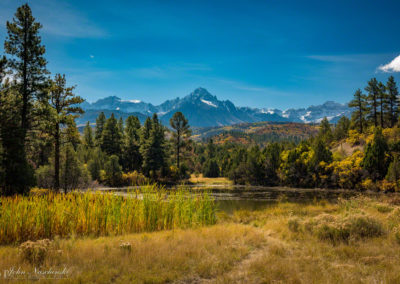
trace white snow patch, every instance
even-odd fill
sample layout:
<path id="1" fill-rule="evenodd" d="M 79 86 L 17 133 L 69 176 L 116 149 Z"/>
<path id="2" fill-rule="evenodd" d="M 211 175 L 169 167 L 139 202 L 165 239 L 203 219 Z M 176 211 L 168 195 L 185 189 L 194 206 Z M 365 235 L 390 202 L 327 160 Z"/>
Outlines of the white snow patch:
<path id="1" fill-rule="evenodd" d="M 305 119 L 305 115 L 301 115 L 303 116 L 300 116 L 300 120 L 301 120 L 306 123 L 308 122 L 306 118 Z"/>
<path id="2" fill-rule="evenodd" d="M 276 112 L 274 110 L 270 109 L 263 109 L 262 108 L 261 113 L 269 114 L 273 114 Z"/>
<path id="3" fill-rule="evenodd" d="M 141 101 L 139 100 L 123 100 L 120 102 L 124 102 L 137 103 L 141 103 Z"/>
<path id="4" fill-rule="evenodd" d="M 330 121 L 335 118 L 338 117 L 342 116 L 344 113 L 345 112 L 342 112 L 336 115 L 330 116 L 326 116 L 327 120 Z M 323 119 L 323 117 L 315 120 L 316 123 L 320 123 Z"/>
<path id="5" fill-rule="evenodd" d="M 282 117 L 288 118 L 289 117 L 289 113 L 288 115 L 287 110 L 284 110 L 282 113 Z"/>
<path id="6" fill-rule="evenodd" d="M 201 100 L 202 102 L 210 106 L 217 108 L 217 107 L 218 106 L 213 103 L 209 101 L 202 99 Z"/>

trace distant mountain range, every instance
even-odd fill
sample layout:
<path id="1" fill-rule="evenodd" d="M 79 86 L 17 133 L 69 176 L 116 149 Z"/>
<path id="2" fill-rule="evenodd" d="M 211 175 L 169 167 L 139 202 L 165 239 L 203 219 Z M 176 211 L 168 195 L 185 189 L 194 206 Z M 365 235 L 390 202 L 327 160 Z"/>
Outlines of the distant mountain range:
<path id="1" fill-rule="evenodd" d="M 342 116 L 350 116 L 352 110 L 346 105 L 331 101 L 328 101 L 322 105 L 312 106 L 306 108 L 281 110 L 277 109 L 238 107 L 228 100 L 222 102 L 203 88 L 198 88 L 185 97 L 168 100 L 157 106 L 136 100 L 123 100 L 116 96 L 112 96 L 104 98 L 92 103 L 85 102 L 80 105 L 85 111 L 84 115 L 77 120 L 78 124 L 81 125 L 87 122 L 94 123 L 96 118 L 101 111 L 105 113 L 107 117 L 113 113 L 118 117 L 123 117 L 123 120 L 130 115 L 138 116 L 142 123 L 149 116 L 156 112 L 164 125 L 169 125 L 169 120 L 175 112 L 180 111 L 187 117 L 191 126 L 200 127 L 226 126 L 241 123 L 247 123 L 267 121 L 268 122 L 289 122 L 318 123 L 325 117 L 334 124 Z"/>

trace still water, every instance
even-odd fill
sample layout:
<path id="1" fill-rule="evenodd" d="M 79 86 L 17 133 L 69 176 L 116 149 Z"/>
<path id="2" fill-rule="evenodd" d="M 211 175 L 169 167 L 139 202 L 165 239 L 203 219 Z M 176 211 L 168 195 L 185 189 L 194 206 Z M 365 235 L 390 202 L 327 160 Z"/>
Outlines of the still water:
<path id="1" fill-rule="evenodd" d="M 265 208 L 274 204 L 279 201 L 285 201 L 301 203 L 309 203 L 323 200 L 334 203 L 338 201 L 339 198 L 346 199 L 362 194 L 365 195 L 375 196 L 379 193 L 367 192 L 360 193 L 362 192 L 351 190 L 329 189 L 308 189 L 281 187 L 268 187 L 246 186 L 230 186 L 226 187 L 222 186 L 209 186 L 205 187 L 199 186 L 188 187 L 189 191 L 195 194 L 203 191 L 207 192 L 213 197 L 216 202 L 218 209 L 232 215 L 233 211 L 242 210 L 247 210 L 252 211 L 265 209 Z M 99 190 L 104 190 L 116 192 L 119 194 L 126 194 L 127 188 L 105 188 Z M 167 189 L 168 190 L 176 190 L 176 187 Z"/>
<path id="2" fill-rule="evenodd" d="M 340 198 L 347 199 L 359 195 L 361 192 L 346 190 L 309 189 L 290 188 L 282 187 L 236 187 L 233 189 L 217 187 L 218 188 L 207 188 L 207 190 L 215 199 L 219 210 L 223 211 L 229 214 L 237 210 L 248 210 L 252 211 L 257 210 L 261 210 L 279 201 L 285 201 L 301 203 L 309 203 L 324 200 L 335 203 Z M 377 193 L 364 193 L 363 194 L 373 195 Z"/>

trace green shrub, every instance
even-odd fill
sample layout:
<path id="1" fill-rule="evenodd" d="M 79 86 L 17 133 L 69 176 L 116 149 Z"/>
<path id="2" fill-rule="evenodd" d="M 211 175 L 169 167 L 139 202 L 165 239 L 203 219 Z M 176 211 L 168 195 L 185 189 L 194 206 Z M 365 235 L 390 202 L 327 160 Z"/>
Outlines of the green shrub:
<path id="1" fill-rule="evenodd" d="M 300 231 L 301 229 L 301 224 L 298 218 L 292 218 L 288 220 L 288 224 L 289 230 L 296 233 Z"/>
<path id="2" fill-rule="evenodd" d="M 400 224 L 400 208 L 395 208 L 387 217 L 388 224 L 390 229 L 392 229 L 396 227 Z"/>
<path id="3" fill-rule="evenodd" d="M 337 217 L 326 214 L 322 214 L 314 218 L 305 224 L 306 229 L 321 240 L 327 240 L 335 244 L 339 242 L 347 242 L 351 239 L 355 240 L 380 236 L 384 234 L 383 226 L 381 222 L 372 217 L 363 215 L 358 215 L 346 217 Z"/>

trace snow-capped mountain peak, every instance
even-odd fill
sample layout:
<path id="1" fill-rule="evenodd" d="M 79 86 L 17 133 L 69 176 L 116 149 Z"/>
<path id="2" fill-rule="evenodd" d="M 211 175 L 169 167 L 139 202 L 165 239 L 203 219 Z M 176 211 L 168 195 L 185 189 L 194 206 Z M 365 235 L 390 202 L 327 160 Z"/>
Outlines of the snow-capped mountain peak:
<path id="1" fill-rule="evenodd" d="M 331 122 L 335 122 L 342 116 L 350 116 L 351 112 L 350 108 L 346 105 L 332 101 L 328 101 L 320 105 L 314 105 L 307 108 L 289 109 L 282 111 L 278 109 L 264 108 L 236 107 L 230 100 L 221 101 L 215 96 L 211 94 L 204 88 L 199 87 L 185 97 L 168 100 L 157 106 L 134 99 L 128 100 L 122 100 L 116 96 L 107 97 L 90 104 L 85 102 L 82 106 L 85 110 L 90 112 L 104 110 L 113 110 L 127 114 L 132 113 L 138 113 L 145 117 L 157 113 L 164 124 L 168 125 L 170 119 L 175 112 L 180 111 L 188 118 L 190 125 L 199 127 L 206 126 L 215 126 L 228 125 L 246 122 L 258 122 L 262 121 L 285 122 L 318 123 L 326 116 Z M 84 116 L 78 121 L 86 122 Z"/>

